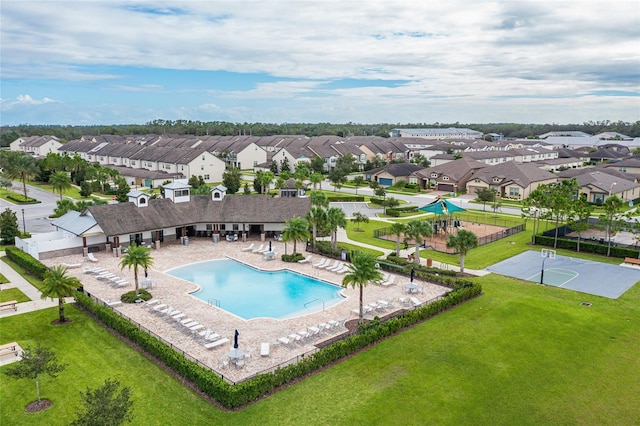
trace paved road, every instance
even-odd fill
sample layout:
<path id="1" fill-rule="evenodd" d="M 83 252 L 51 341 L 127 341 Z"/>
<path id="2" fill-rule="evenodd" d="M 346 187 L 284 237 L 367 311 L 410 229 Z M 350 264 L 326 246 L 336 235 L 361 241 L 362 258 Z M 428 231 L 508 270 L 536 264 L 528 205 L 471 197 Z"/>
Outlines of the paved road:
<path id="1" fill-rule="evenodd" d="M 19 228 L 22 230 L 24 225 L 26 225 L 26 230 L 31 233 L 43 233 L 55 231 L 48 216 L 52 214 L 58 200 L 59 196 L 32 186 L 27 186 L 27 195 L 40 201 L 42 203 L 25 205 L 17 205 L 0 198 L 0 212 L 8 208 L 14 211 L 18 219 Z M 14 182 L 14 191 L 22 193 L 22 184 L 18 182 Z M 23 217 L 22 210 L 24 210 L 24 224 Z"/>

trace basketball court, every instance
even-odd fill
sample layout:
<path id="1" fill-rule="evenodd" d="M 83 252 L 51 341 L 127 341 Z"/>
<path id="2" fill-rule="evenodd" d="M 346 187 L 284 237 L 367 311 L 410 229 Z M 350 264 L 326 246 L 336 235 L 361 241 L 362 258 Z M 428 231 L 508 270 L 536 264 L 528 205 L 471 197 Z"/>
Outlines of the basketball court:
<path id="1" fill-rule="evenodd" d="M 585 293 L 616 299 L 640 280 L 640 268 L 635 268 L 608 264 L 565 256 L 556 255 L 554 250 L 543 249 L 543 252 L 530 250 L 486 268 L 488 271 L 529 281 L 573 290 Z"/>

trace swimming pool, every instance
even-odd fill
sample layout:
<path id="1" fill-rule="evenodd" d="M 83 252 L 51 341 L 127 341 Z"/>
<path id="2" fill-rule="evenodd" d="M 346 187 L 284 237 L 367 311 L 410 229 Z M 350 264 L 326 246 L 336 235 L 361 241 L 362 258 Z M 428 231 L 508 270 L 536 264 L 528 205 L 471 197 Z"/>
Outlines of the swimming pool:
<path id="1" fill-rule="evenodd" d="M 192 282 L 200 286 L 200 290 L 191 294 L 206 302 L 214 304 L 227 311 L 245 319 L 264 317 L 283 319 L 316 312 L 333 305 L 344 299 L 340 294 L 341 287 L 287 270 L 272 272 L 258 270 L 231 259 L 225 259 L 192 264 L 169 270 L 167 274 Z"/>

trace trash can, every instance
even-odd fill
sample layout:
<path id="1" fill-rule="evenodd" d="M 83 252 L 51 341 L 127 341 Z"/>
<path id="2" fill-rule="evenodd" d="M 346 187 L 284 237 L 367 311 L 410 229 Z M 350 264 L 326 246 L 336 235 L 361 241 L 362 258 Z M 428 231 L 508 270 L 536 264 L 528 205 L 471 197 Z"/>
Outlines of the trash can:
<path id="1" fill-rule="evenodd" d="M 213 243 L 218 243 L 219 241 L 219 234 L 213 234 Z"/>
<path id="2" fill-rule="evenodd" d="M 433 259 L 429 258 L 428 259 L 427 257 L 426 262 L 427 267 L 432 267 L 433 263 Z"/>
<path id="3" fill-rule="evenodd" d="M 190 245 L 189 244 L 189 237 L 187 237 L 185 236 L 183 240 L 183 244 L 186 246 Z"/>
<path id="4" fill-rule="evenodd" d="M 346 250 L 343 249 L 341 253 L 341 259 L 342 261 L 346 261 L 347 259 L 347 254 Z"/>

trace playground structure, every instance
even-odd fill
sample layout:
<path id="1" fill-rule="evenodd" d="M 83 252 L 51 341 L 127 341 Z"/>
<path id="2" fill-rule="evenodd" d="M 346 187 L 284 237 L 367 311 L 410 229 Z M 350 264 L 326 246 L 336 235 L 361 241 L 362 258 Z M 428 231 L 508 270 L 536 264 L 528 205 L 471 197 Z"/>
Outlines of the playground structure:
<path id="1" fill-rule="evenodd" d="M 477 235 L 479 246 L 513 235 L 526 229 L 525 223 L 518 223 L 511 220 L 496 218 L 489 220 L 480 221 L 478 215 L 466 214 L 466 210 L 444 199 L 438 198 L 431 203 L 417 210 L 435 214 L 432 219 L 424 219 L 433 225 L 433 233 L 431 237 L 426 238 L 421 247 L 452 254 L 456 251 L 446 246 L 448 235 L 455 235 L 459 229 L 465 229 Z M 397 236 L 390 233 L 389 227 L 374 230 L 374 237 L 396 242 Z M 405 236 L 401 235 L 399 240 L 409 246 L 416 243 L 412 240 L 405 240 Z"/>

